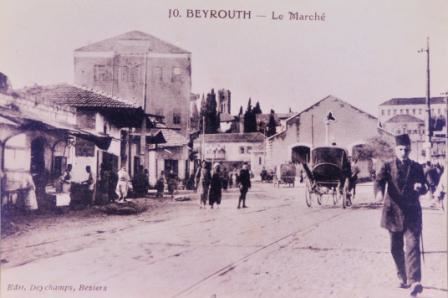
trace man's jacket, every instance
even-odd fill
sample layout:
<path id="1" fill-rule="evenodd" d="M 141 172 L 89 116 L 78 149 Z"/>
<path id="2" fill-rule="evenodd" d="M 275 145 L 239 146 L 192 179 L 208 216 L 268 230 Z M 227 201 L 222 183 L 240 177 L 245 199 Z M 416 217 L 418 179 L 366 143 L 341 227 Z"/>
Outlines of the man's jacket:
<path id="1" fill-rule="evenodd" d="M 425 194 L 427 190 L 425 184 L 425 179 L 422 166 L 411 160 L 407 160 L 402 167 L 402 162 L 395 158 L 394 160 L 384 163 L 376 173 L 376 182 L 378 189 L 381 189 L 384 195 L 384 204 L 381 221 L 381 226 L 392 232 L 399 232 L 404 230 L 404 226 L 417 231 L 421 231 L 422 223 L 422 217 L 421 208 L 419 200 L 419 196 Z M 418 192 L 414 190 L 415 183 L 419 183 L 423 186 Z"/>

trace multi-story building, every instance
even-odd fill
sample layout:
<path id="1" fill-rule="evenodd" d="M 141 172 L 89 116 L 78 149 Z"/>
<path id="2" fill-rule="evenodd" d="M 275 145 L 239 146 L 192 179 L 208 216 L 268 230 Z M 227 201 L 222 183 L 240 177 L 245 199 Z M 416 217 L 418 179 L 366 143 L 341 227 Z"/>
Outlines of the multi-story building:
<path id="1" fill-rule="evenodd" d="M 220 162 L 229 171 L 240 168 L 244 162 L 249 163 L 252 173 L 257 177 L 258 177 L 265 163 L 265 155 L 264 148 L 265 136 L 261 133 L 256 132 L 254 133 L 224 133 L 200 135 L 200 137 L 195 140 L 194 145 L 195 150 L 200 154 L 201 158 L 213 162 Z"/>
<path id="2" fill-rule="evenodd" d="M 378 117 L 382 127 L 387 131 L 395 135 L 405 133 L 409 134 L 412 142 L 412 148 L 411 157 L 416 160 L 422 162 L 429 159 L 442 159 L 446 156 L 445 147 L 445 141 L 447 128 L 446 124 L 447 114 L 447 99 L 443 97 L 433 97 L 430 102 L 432 123 L 435 129 L 432 133 L 432 154 L 431 158 L 426 156 L 425 146 L 427 131 L 427 111 L 426 98 L 422 97 L 414 98 L 393 98 L 382 103 L 378 108 Z"/>
<path id="3" fill-rule="evenodd" d="M 75 84 L 86 87 L 100 90 L 112 96 L 118 96 L 143 107 L 147 113 L 162 115 L 167 126 L 180 129 L 181 133 L 185 134 L 189 126 L 189 109 L 191 93 L 191 53 L 148 34 L 137 31 L 133 31 L 88 45 L 75 50 L 74 55 Z"/>
<path id="4" fill-rule="evenodd" d="M 145 33 L 137 31 L 133 31 L 88 45 L 74 51 L 75 84 L 101 91 L 113 97 L 117 96 L 143 108 L 146 113 L 163 116 L 166 128 L 175 129 L 174 134 L 180 134 L 172 139 L 177 139 L 175 145 L 168 143 L 164 146 L 170 146 L 171 150 L 159 148 L 149 152 L 145 149 L 140 153 L 145 157 L 141 162 L 144 167 L 150 169 L 150 183 L 154 184 L 162 170 L 169 171 L 173 169 L 182 180 L 188 173 L 188 156 L 187 137 L 190 125 L 191 77 L 191 53 L 178 47 Z M 166 152 L 170 152 L 169 157 Z"/>

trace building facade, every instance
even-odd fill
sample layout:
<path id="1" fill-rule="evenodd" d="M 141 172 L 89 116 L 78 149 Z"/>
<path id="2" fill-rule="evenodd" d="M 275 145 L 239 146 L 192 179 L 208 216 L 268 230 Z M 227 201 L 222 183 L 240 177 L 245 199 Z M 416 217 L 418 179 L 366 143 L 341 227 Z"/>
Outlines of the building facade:
<path id="1" fill-rule="evenodd" d="M 292 162 L 293 158 L 293 154 L 298 154 L 303 161 L 309 160 L 310 149 L 319 146 L 325 146 L 333 144 L 346 149 L 351 154 L 355 147 L 365 144 L 369 138 L 377 137 L 377 118 L 333 96 L 329 96 L 314 104 L 310 107 L 288 118 L 285 122 L 285 129 L 282 131 L 268 138 L 266 142 L 266 167 L 269 169 L 278 169 L 281 164 Z M 331 112 L 335 119 L 334 121 L 326 122 L 327 116 Z M 363 175 L 368 175 L 366 168 Z"/>
<path id="2" fill-rule="evenodd" d="M 428 160 L 443 160 L 446 156 L 446 144 L 448 109 L 446 97 L 432 97 L 430 103 L 430 108 L 432 131 L 432 144 L 431 157 L 426 156 L 425 143 L 427 140 L 427 131 L 428 127 L 427 120 L 427 111 L 426 98 L 422 97 L 417 97 L 413 98 L 393 98 L 382 103 L 378 108 L 378 117 L 380 122 L 384 129 L 395 135 L 406 133 L 410 135 L 412 143 L 411 159 L 421 162 Z"/>
<path id="3" fill-rule="evenodd" d="M 239 169 L 244 162 L 248 163 L 254 176 L 258 177 L 265 163 L 265 155 L 264 148 L 265 136 L 260 133 L 219 133 L 217 134 L 209 134 L 201 135 L 195 140 L 194 145 L 195 151 L 199 152 L 199 156 L 203 159 L 213 162 L 221 162 L 228 170 Z"/>
<path id="4" fill-rule="evenodd" d="M 182 134 L 186 134 L 189 127 L 191 88 L 191 53 L 143 32 L 132 31 L 127 33 L 88 45 L 74 51 L 75 84 L 85 87 L 100 90 L 111 96 L 118 96 L 144 108 L 145 112 L 163 116 L 167 126 L 178 129 Z"/>

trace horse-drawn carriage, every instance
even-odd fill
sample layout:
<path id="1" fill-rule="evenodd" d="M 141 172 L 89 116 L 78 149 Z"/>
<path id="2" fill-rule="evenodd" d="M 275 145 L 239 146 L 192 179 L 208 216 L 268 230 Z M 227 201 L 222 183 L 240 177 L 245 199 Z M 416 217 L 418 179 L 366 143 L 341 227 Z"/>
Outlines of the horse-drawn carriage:
<path id="1" fill-rule="evenodd" d="M 320 206 L 323 202 L 324 196 L 331 197 L 334 205 L 336 205 L 341 199 L 343 208 L 350 206 L 351 202 L 350 195 L 348 189 L 349 179 L 351 174 L 350 163 L 348 159 L 348 155 L 345 149 L 338 147 L 329 147 L 317 147 L 312 150 L 310 163 L 302 163 L 305 172 L 307 177 L 305 194 L 307 207 L 311 207 L 315 200 Z"/>

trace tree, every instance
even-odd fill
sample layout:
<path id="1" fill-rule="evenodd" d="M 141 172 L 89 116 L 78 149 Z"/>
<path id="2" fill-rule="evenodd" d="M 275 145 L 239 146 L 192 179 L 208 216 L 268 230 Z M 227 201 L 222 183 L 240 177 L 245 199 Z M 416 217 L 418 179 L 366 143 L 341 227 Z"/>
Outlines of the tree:
<path id="1" fill-rule="evenodd" d="M 256 132 L 257 130 L 256 114 L 255 114 L 251 104 L 251 98 L 249 98 L 247 109 L 245 113 L 244 114 L 244 132 L 250 133 L 251 132 Z"/>
<path id="2" fill-rule="evenodd" d="M 267 127 L 266 136 L 269 137 L 275 134 L 276 134 L 276 127 L 275 112 L 272 108 L 269 117 L 269 119 Z"/>
<path id="3" fill-rule="evenodd" d="M 258 100 L 253 110 L 254 113 L 257 114 L 262 114 L 262 111 L 259 103 Z"/>
<path id="4" fill-rule="evenodd" d="M 205 125 L 204 130 L 206 134 L 210 134 L 217 133 L 220 127 L 220 122 L 217 110 L 216 95 L 213 88 L 210 93 L 207 94 L 207 98 L 202 97 L 201 106 L 201 116 L 202 120 L 200 122 L 200 128 L 202 132 L 202 125 Z"/>
<path id="5" fill-rule="evenodd" d="M 387 141 L 380 137 L 374 137 L 367 140 L 366 146 L 363 146 L 357 150 L 357 154 L 360 159 L 369 158 L 373 158 L 385 161 L 390 159 L 394 157 L 395 155 L 393 146 L 387 142 Z"/>

